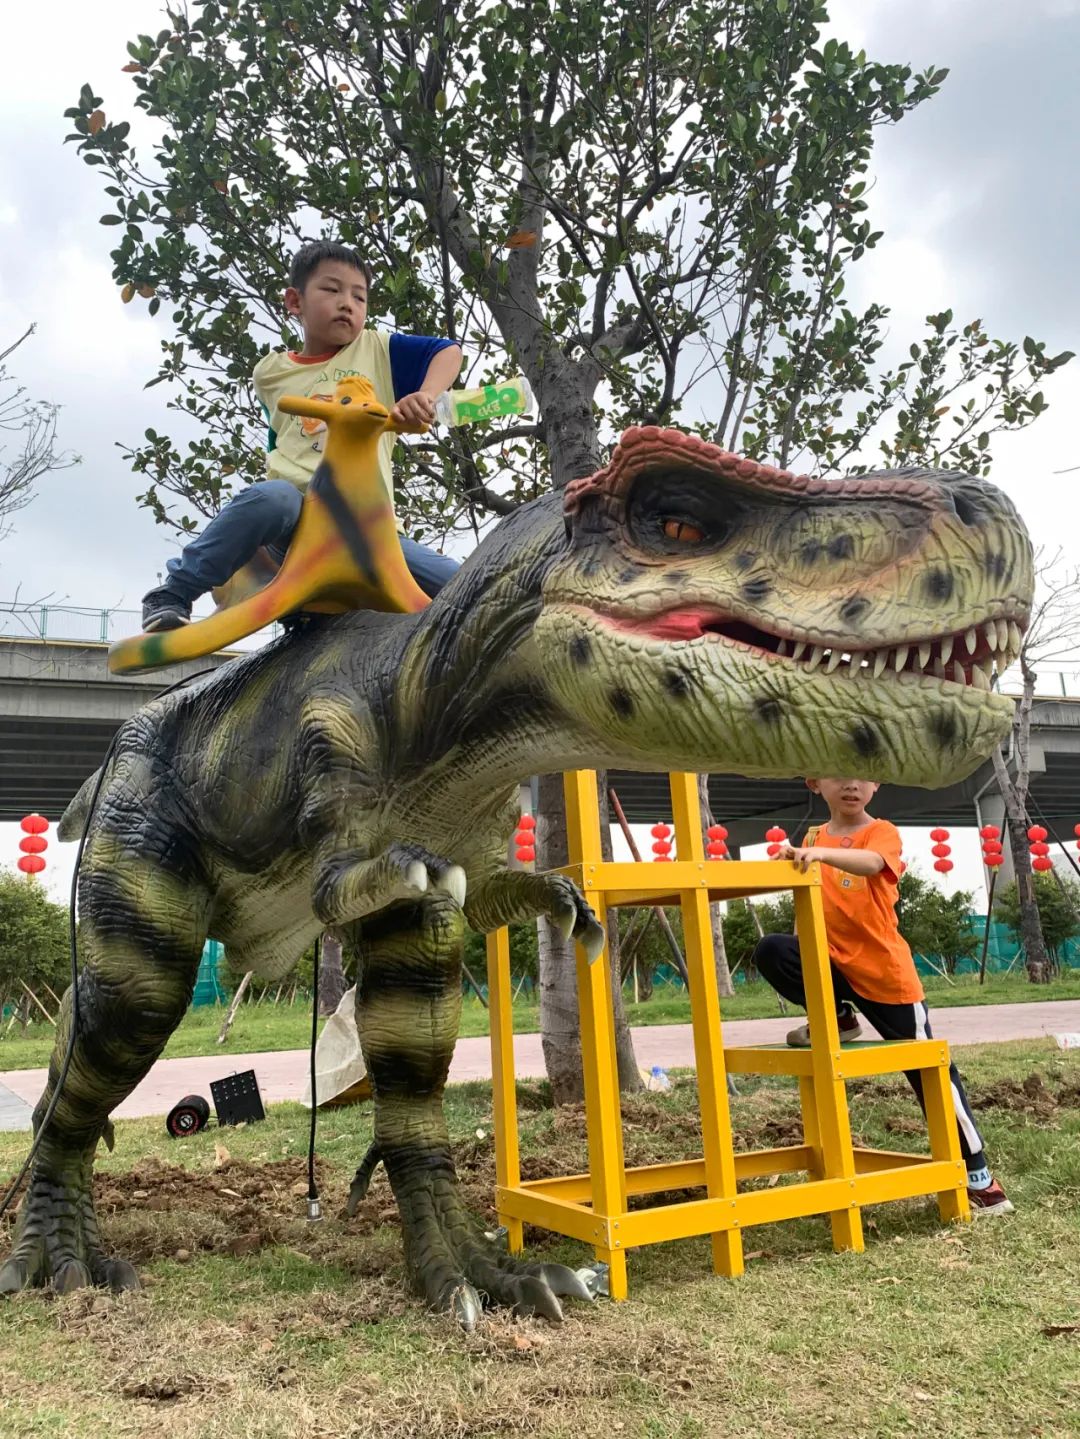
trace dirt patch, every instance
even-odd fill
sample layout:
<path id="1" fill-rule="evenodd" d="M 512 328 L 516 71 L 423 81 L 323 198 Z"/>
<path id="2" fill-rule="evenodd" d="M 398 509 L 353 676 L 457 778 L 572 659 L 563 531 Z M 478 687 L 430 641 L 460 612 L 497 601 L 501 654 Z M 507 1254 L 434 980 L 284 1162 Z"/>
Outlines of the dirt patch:
<path id="1" fill-rule="evenodd" d="M 1037 1120 L 1055 1120 L 1063 1110 L 1080 1110 L 1080 1080 L 1071 1079 L 1057 1084 L 1047 1082 L 1046 1078 L 1036 1070 L 1021 1080 L 1009 1078 L 997 1081 L 986 1088 L 969 1095 L 972 1110 L 1001 1110 L 1028 1115 Z"/>

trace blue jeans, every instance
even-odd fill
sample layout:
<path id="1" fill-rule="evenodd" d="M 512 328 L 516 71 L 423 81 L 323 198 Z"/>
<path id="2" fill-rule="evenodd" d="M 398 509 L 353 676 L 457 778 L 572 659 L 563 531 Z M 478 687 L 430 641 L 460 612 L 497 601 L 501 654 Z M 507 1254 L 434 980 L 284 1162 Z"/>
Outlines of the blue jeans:
<path id="1" fill-rule="evenodd" d="M 179 557 L 168 559 L 166 588 L 190 602 L 220 585 L 252 558 L 258 548 L 265 546 L 279 563 L 283 558 L 299 520 L 303 498 L 301 492 L 288 481 L 273 479 L 253 484 L 235 495 L 209 523 L 204 531 L 184 548 Z M 407 567 L 423 592 L 433 598 L 459 568 L 458 562 L 402 535 L 399 539 Z"/>

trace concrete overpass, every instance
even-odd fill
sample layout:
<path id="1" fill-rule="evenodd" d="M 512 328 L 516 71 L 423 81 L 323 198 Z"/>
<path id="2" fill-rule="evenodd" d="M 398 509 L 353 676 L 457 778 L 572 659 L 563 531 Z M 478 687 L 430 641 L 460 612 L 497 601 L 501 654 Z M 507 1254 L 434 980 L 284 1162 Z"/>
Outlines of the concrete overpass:
<path id="1" fill-rule="evenodd" d="M 170 683 L 232 657 L 221 655 L 137 677 L 110 676 L 105 665 L 106 645 L 99 640 L 70 640 L 25 636 L 0 638 L 0 820 L 16 820 L 35 809 L 55 821 L 85 778 L 99 765 L 113 733 L 123 720 Z M 1080 699 L 1050 697 L 1035 701 L 1032 746 L 1032 808 L 1070 836 L 1080 817 Z M 806 813 L 808 796 L 801 782 L 749 780 L 737 776 L 715 775 L 709 780 L 713 813 L 730 828 L 732 848 L 760 841 L 769 823 L 779 822 L 792 833 Z M 979 822 L 1001 823 L 1001 806 L 988 762 L 970 779 L 936 792 L 886 786 L 879 802 L 880 811 L 900 824 L 961 827 Z M 663 776 L 616 772 L 611 778 L 631 822 L 651 822 L 671 815 L 666 783 Z"/>

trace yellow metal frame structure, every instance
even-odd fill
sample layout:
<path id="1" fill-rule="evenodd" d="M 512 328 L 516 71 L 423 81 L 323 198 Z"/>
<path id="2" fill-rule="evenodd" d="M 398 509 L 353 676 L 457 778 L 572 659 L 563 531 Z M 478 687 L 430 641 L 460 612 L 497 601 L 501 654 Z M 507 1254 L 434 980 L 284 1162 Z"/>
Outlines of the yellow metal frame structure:
<path id="1" fill-rule="evenodd" d="M 602 861 L 596 774 L 587 770 L 565 775 L 569 864 L 561 871 L 575 880 L 602 923 L 613 905 L 679 905 L 682 911 L 703 1145 L 703 1156 L 672 1163 L 626 1169 L 614 1037 L 611 979 L 606 949 L 592 964 L 578 945 L 576 958 L 590 1173 L 523 1181 L 520 1172 L 508 934 L 502 929 L 487 937 L 496 1156 L 496 1208 L 514 1254 L 523 1248 L 523 1222 L 584 1241 L 607 1266 L 611 1298 L 624 1299 L 627 1293 L 626 1251 L 645 1244 L 709 1234 L 715 1273 L 734 1277 L 744 1270 L 742 1232 L 750 1226 L 816 1214 L 829 1215 L 835 1250 L 863 1250 L 862 1206 L 935 1193 L 943 1222 L 969 1219 L 966 1178 L 950 1091 L 948 1044 L 939 1040 L 840 1044 L 817 865 L 804 874 L 785 861 L 717 861 L 706 859 L 695 774 L 670 775 L 677 859 L 665 864 Z M 709 903 L 782 891 L 793 891 L 812 1047 L 724 1047 L 709 916 Z M 931 1154 L 927 1156 L 853 1146 L 846 1097 L 847 1080 L 908 1070 L 921 1071 Z M 727 1074 L 786 1074 L 798 1079 L 803 1125 L 802 1145 L 736 1153 L 729 1114 Z M 703 1187 L 706 1197 L 629 1210 L 629 1198 Z M 790 1173 L 804 1180 L 740 1191 L 742 1181 Z"/>

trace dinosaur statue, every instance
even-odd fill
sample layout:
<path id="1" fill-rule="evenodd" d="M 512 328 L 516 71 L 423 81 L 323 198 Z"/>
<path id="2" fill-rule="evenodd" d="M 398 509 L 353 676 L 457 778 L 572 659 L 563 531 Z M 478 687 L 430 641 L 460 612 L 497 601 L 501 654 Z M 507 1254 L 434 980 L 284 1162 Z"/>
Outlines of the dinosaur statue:
<path id="1" fill-rule="evenodd" d="M 401 1214 L 408 1272 L 426 1303 L 473 1326 L 487 1302 L 558 1319 L 560 1296 L 585 1294 L 571 1269 L 517 1261 L 489 1246 L 459 1200 L 441 1100 L 458 1026 L 463 925 L 482 931 L 545 914 L 596 954 L 603 931 L 565 877 L 507 870 L 519 782 L 529 775 L 583 766 L 737 772 L 748 775 L 854 774 L 934 788 L 967 775 L 1009 729 L 1012 701 L 990 690 L 990 674 L 1016 657 L 1033 594 L 1030 541 L 1009 500 L 984 480 L 920 469 L 825 480 L 776 471 L 672 430 L 628 430 L 604 470 L 505 518 L 423 612 L 312 616 L 270 645 L 146 706 L 122 726 L 90 825 L 81 880 L 81 1018 L 70 1072 L 31 1174 L 0 1292 L 31 1285 L 136 1287 L 134 1268 L 103 1249 L 91 1198 L 92 1159 L 111 1112 L 147 1072 L 188 1006 L 205 937 L 223 940 L 238 967 L 280 977 L 324 927 L 336 929 L 357 966 L 357 1022 L 375 1100 L 373 1159 L 384 1163 Z M 89 780 L 60 823 L 62 839 L 81 834 L 92 793 Z M 38 1120 L 54 1090 L 70 1024 L 68 994 Z"/>

